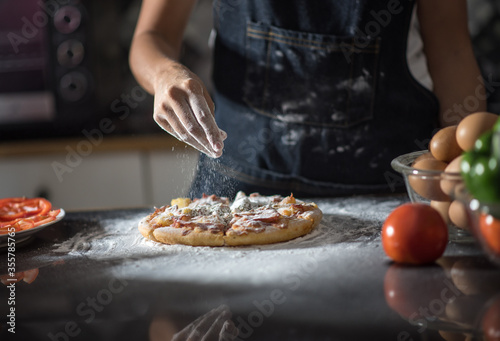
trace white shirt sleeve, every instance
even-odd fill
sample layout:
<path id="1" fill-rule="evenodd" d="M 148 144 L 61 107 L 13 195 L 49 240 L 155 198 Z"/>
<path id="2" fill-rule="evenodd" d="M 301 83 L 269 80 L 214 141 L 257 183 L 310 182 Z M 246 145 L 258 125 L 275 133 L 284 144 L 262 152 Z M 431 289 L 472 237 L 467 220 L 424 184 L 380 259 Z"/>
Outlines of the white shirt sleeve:
<path id="1" fill-rule="evenodd" d="M 420 28 L 416 11 L 416 5 L 412 15 L 409 32 L 407 46 L 407 56 L 408 66 L 413 77 L 420 83 L 429 90 L 433 90 L 433 83 L 428 71 L 426 57 L 423 50 L 423 42 L 420 33 Z"/>

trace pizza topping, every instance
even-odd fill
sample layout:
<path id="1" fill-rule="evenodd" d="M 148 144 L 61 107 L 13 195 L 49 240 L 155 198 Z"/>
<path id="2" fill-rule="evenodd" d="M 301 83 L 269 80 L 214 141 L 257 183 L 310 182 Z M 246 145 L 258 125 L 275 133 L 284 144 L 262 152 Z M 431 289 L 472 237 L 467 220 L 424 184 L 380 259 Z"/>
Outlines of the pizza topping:
<path id="1" fill-rule="evenodd" d="M 296 203 L 296 199 L 292 196 L 294 195 L 292 193 L 291 195 L 283 199 L 280 203 L 282 205 L 290 204 L 294 204 Z"/>
<path id="2" fill-rule="evenodd" d="M 229 199 L 226 197 L 219 197 L 215 195 L 212 195 L 208 196 L 205 194 L 203 194 L 202 198 L 200 198 L 194 199 L 190 206 L 195 205 L 208 205 L 218 203 L 229 205 Z"/>
<path id="3" fill-rule="evenodd" d="M 231 212 L 236 213 L 250 211 L 257 208 L 262 207 L 272 207 L 272 205 L 279 202 L 282 198 L 279 196 L 261 196 L 255 193 L 250 194 L 250 196 L 246 196 L 241 190 L 236 196 L 234 201 L 231 207 Z"/>
<path id="4" fill-rule="evenodd" d="M 242 217 L 233 219 L 231 228 L 230 230 L 232 234 L 241 235 L 251 233 L 261 233 L 265 231 L 269 228 L 285 229 L 288 225 L 286 220 L 279 218 L 271 222 L 257 220 L 246 217 Z"/>
<path id="5" fill-rule="evenodd" d="M 244 217 L 247 219 L 255 220 L 256 221 L 269 222 L 273 222 L 277 221 L 280 217 L 281 216 L 275 209 L 271 208 L 264 208 L 266 209 L 239 213 L 235 213 L 233 216 L 236 218 Z"/>
<path id="6" fill-rule="evenodd" d="M 209 205 L 200 205 L 190 206 L 184 209 L 183 208 L 183 213 L 188 215 L 192 217 L 199 216 L 203 216 L 212 215 L 217 216 L 222 218 L 230 214 L 230 206 L 220 203 Z"/>
<path id="7" fill-rule="evenodd" d="M 292 204 L 287 206 L 281 207 L 278 208 L 278 212 L 283 215 L 289 217 L 294 216 L 298 216 L 307 211 L 313 210 L 315 206 L 304 204 Z"/>
<path id="8" fill-rule="evenodd" d="M 153 214 L 151 214 L 150 218 L 150 223 L 155 227 L 160 227 L 167 226 L 172 224 L 172 218 L 177 210 L 177 206 L 162 206 L 164 207 L 157 208 Z"/>
<path id="9" fill-rule="evenodd" d="M 186 207 L 192 202 L 191 199 L 187 198 L 179 198 L 171 200 L 171 206 L 175 206 L 176 204 L 179 208 L 183 208 Z"/>
<path id="10" fill-rule="evenodd" d="M 227 198 L 212 195 L 192 200 L 185 198 L 172 199 L 172 206 L 165 206 L 156 210 L 147 220 L 151 227 L 155 228 L 168 226 L 179 230 L 183 236 L 195 233 L 207 231 L 216 234 L 235 236 L 247 235 L 251 233 L 262 233 L 266 231 L 286 230 L 293 219 L 311 220 L 306 212 L 317 209 L 317 205 L 306 203 L 296 199 L 292 195 L 284 197 L 278 195 L 270 196 L 263 196 L 257 193 L 253 193 L 248 196 L 244 192 L 239 192 L 231 204 Z"/>
<path id="11" fill-rule="evenodd" d="M 231 218 L 231 214 L 229 206 L 219 202 L 211 205 L 201 205 L 198 201 L 193 201 L 188 207 L 180 208 L 176 205 L 172 206 L 165 206 L 155 211 L 152 215 L 151 223 L 157 227 L 172 225 L 174 221 L 173 218 L 175 217 L 184 221 L 193 220 L 193 218 L 202 217 L 214 217 L 213 221 L 220 223 L 227 224 Z"/>
<path id="12" fill-rule="evenodd" d="M 265 231 L 267 227 L 285 228 L 287 225 L 278 211 L 273 208 L 261 208 L 253 211 L 235 213 L 230 223 L 232 231 L 238 234 L 246 234 L 251 231 L 255 233 L 260 233 Z"/>
<path id="13" fill-rule="evenodd" d="M 174 217 L 172 226 L 176 228 L 184 228 L 183 235 L 187 234 L 193 230 L 208 231 L 215 233 L 224 232 L 226 224 L 209 219 L 203 219 L 199 218 L 195 220 L 186 219 L 187 216 L 180 217 Z"/>

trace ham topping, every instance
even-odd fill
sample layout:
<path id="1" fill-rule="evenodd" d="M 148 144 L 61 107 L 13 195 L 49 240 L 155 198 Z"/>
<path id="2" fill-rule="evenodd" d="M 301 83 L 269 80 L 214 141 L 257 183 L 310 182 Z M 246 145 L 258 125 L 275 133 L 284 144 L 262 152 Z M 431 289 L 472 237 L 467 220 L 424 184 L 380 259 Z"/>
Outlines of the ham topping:
<path id="1" fill-rule="evenodd" d="M 276 222 L 282 216 L 274 209 L 266 209 L 262 210 L 258 210 L 251 212 L 247 212 L 235 213 L 233 216 L 233 221 L 235 218 L 239 218 L 243 217 L 247 219 L 256 221 L 265 222 Z"/>

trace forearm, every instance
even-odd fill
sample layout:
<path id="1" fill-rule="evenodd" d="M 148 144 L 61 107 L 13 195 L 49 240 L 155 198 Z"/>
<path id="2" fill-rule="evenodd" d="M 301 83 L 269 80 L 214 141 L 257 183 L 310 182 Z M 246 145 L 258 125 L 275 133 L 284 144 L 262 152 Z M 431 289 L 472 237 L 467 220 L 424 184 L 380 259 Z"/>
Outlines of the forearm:
<path id="1" fill-rule="evenodd" d="M 184 31 L 188 21 L 191 12 L 197 0 L 143 0 L 141 9 L 131 46 L 129 57 L 129 63 L 132 71 L 138 82 L 149 92 L 154 94 L 155 86 L 161 78 L 165 78 L 167 73 L 173 74 L 181 68 L 178 62 Z"/>
<path id="2" fill-rule="evenodd" d="M 149 92 L 154 95 L 153 118 L 160 127 L 177 138 L 212 157 L 218 157 L 222 155 L 223 141 L 228 135 L 217 127 L 214 117 L 214 104 L 205 86 L 199 77 L 178 62 L 183 37 L 183 33 L 196 0 L 143 0 L 138 22 L 134 35 L 129 56 L 131 70 L 139 83 Z"/>
<path id="3" fill-rule="evenodd" d="M 443 62 L 439 62 L 429 63 L 429 68 L 434 84 L 434 92 L 438 98 L 440 103 L 440 123 L 441 127 L 457 124 L 462 118 L 471 113 L 486 110 L 486 95 L 481 74 L 471 47 L 457 47 L 455 51 L 445 51 L 438 59 L 443 60 Z"/>
<path id="4" fill-rule="evenodd" d="M 151 94 L 155 94 L 154 85 L 159 77 L 165 77 L 165 73 L 176 66 L 179 55 L 179 49 L 172 46 L 160 35 L 153 31 L 146 31 L 138 34 L 133 38 L 129 58 L 131 70 L 136 79 L 143 88 Z"/>
<path id="5" fill-rule="evenodd" d="M 463 117 L 472 112 L 486 110 L 486 98 L 481 74 L 474 55 L 468 29 L 467 7 L 465 0 L 418 0 L 418 14 L 429 71 L 434 84 L 434 92 L 440 101 L 440 125 L 446 126 L 458 123 Z"/>

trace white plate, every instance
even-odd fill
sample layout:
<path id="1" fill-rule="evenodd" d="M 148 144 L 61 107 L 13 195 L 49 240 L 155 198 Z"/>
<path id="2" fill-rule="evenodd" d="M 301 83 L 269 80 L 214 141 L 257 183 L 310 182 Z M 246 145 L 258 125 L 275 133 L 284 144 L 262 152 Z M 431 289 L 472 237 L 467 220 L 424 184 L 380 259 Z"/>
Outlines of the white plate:
<path id="1" fill-rule="evenodd" d="M 41 231 L 47 227 L 62 220 L 65 215 L 65 211 L 61 208 L 59 213 L 56 217 L 56 219 L 52 221 L 33 228 L 16 232 L 14 238 L 16 245 L 23 243 L 30 239 L 35 234 Z M 9 235 L 7 234 L 2 234 L 0 237 L 0 248 L 4 248 L 8 245 L 8 241 Z"/>

